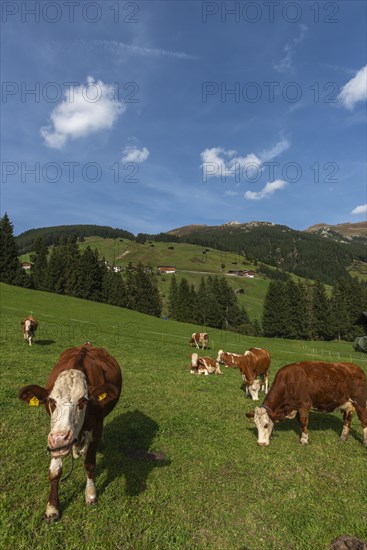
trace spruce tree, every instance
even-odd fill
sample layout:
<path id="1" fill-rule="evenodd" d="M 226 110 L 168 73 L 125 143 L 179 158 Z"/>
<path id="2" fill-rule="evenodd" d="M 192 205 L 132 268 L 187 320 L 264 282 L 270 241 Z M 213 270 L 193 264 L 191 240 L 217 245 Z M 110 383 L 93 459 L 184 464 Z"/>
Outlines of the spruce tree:
<path id="1" fill-rule="evenodd" d="M 48 250 L 47 245 L 42 237 L 38 237 L 34 242 L 34 254 L 31 255 L 31 259 L 32 267 L 31 274 L 34 288 L 41 290 L 48 290 L 48 260 L 47 262 Z"/>
<path id="2" fill-rule="evenodd" d="M 186 278 L 182 278 L 178 287 L 177 299 L 176 310 L 177 320 L 184 322 L 192 322 L 192 296 L 189 284 Z"/>
<path id="3" fill-rule="evenodd" d="M 312 296 L 313 302 L 312 306 L 315 329 L 314 337 L 318 339 L 325 340 L 331 339 L 332 331 L 330 324 L 330 309 L 329 302 L 324 285 L 320 282 L 314 282 Z"/>
<path id="4" fill-rule="evenodd" d="M 172 277 L 170 285 L 169 294 L 169 302 L 168 306 L 169 316 L 176 320 L 177 317 L 177 296 L 178 292 L 177 285 L 177 280 L 175 274 L 173 274 Z"/>
<path id="5" fill-rule="evenodd" d="M 19 260 L 17 247 L 13 233 L 13 226 L 6 212 L 0 220 L 0 281 L 10 284 L 21 286 L 24 286 L 25 280 L 27 276 L 23 271 Z"/>
<path id="6" fill-rule="evenodd" d="M 126 287 L 124 282 L 120 273 L 117 273 L 113 271 L 106 271 L 103 277 L 102 288 L 102 301 L 109 304 L 121 307 L 127 307 L 127 298 Z"/>
<path id="7" fill-rule="evenodd" d="M 291 331 L 288 329 L 291 322 L 291 307 L 288 295 L 286 284 L 278 281 L 271 281 L 265 298 L 263 312 L 263 319 L 262 323 L 264 335 L 270 337 L 281 337 L 286 338 L 290 337 Z"/>

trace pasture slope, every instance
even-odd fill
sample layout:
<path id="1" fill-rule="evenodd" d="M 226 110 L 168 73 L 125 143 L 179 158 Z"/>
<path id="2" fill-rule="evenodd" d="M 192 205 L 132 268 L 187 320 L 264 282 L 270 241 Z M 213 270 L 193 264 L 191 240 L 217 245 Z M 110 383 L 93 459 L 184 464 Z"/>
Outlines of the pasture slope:
<path id="1" fill-rule="evenodd" d="M 257 447 L 254 427 L 243 415 L 255 405 L 243 396 L 239 371 L 224 368 L 224 376 L 195 377 L 188 372 L 189 356 L 188 336 L 198 327 L 158 319 L 114 307 L 56 295 L 1 285 L 1 308 L 2 318 L 1 417 L 2 465 L 1 474 L 0 547 L 22 549 L 105 549 L 164 550 L 181 549 L 240 550 L 327 549 L 332 539 L 345 533 L 367 539 L 367 478 L 365 471 L 367 450 L 362 445 L 362 433 L 359 423 L 354 419 L 349 441 L 342 445 L 338 440 L 342 426 L 340 414 L 310 414 L 310 445 L 304 449 L 299 443 L 299 430 L 296 419 L 280 424 L 269 448 Z M 63 515 L 59 524 L 47 525 L 42 519 L 48 493 L 48 457 L 45 445 L 50 422 L 42 407 L 28 407 L 17 399 L 18 388 L 29 383 L 44 384 L 47 374 L 65 348 L 80 344 L 88 339 L 97 346 L 104 346 L 119 361 L 124 373 L 123 393 L 119 404 L 106 420 L 103 447 L 97 456 L 97 506 L 86 508 L 84 504 L 85 473 L 81 463 L 76 463 L 72 477 L 61 485 L 60 496 Z M 350 343 L 310 343 L 264 339 L 208 330 L 213 344 L 208 354 L 214 356 L 219 348 L 240 352 L 255 345 L 267 348 L 272 356 L 271 380 L 283 364 L 303 359 L 351 360 L 367 370 L 366 357 L 353 351 Z M 40 326 L 34 346 L 29 347 L 21 340 L 20 320 L 30 312 L 40 320 Z"/>

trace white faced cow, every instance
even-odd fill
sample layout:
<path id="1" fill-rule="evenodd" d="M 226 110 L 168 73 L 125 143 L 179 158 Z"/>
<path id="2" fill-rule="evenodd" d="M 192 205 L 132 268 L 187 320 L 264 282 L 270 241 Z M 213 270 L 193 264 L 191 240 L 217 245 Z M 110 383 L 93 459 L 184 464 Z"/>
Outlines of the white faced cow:
<path id="1" fill-rule="evenodd" d="M 270 355 L 266 350 L 259 348 L 251 348 L 242 355 L 224 352 L 223 350 L 219 350 L 217 358 L 217 363 L 229 366 L 236 367 L 240 370 L 245 388 L 246 395 L 250 395 L 255 402 L 259 399 L 258 395 L 261 388 L 267 393 L 270 367 Z"/>
<path id="2" fill-rule="evenodd" d="M 37 319 L 32 316 L 27 317 L 21 321 L 22 331 L 23 336 L 25 340 L 29 343 L 30 347 L 32 344 L 32 340 L 34 336 L 39 324 L 37 320 Z"/>
<path id="3" fill-rule="evenodd" d="M 364 445 L 367 445 L 367 389 L 366 376 L 361 368 L 351 363 L 330 363 L 318 361 L 305 361 L 284 366 L 277 373 L 273 383 L 261 407 L 256 407 L 254 411 L 245 415 L 254 419 L 258 432 L 258 446 L 268 446 L 274 423 L 297 417 L 301 425 L 301 436 L 300 443 L 304 445 L 308 443 L 308 416 L 311 408 L 323 412 L 332 412 L 337 409 L 341 410 L 343 417 L 343 428 L 340 440 L 346 441 L 349 434 L 353 413 L 356 412 L 362 426 L 364 437 Z"/>
<path id="4" fill-rule="evenodd" d="M 213 374 L 223 374 L 220 369 L 220 365 L 213 359 L 207 356 L 201 357 L 196 353 L 191 354 L 191 368 L 190 372 L 193 374 L 202 374 L 206 375 Z"/>
<path id="5" fill-rule="evenodd" d="M 58 362 L 52 370 L 44 387 L 30 385 L 20 389 L 19 398 L 31 405 L 44 405 L 51 419 L 51 428 L 48 438 L 48 449 L 51 454 L 49 476 L 51 487 L 45 514 L 46 520 L 51 522 L 60 519 L 60 507 L 58 495 L 58 485 L 61 477 L 63 459 L 71 453 L 76 458 L 82 454 L 87 475 L 85 498 L 86 504 L 94 504 L 96 500 L 96 491 L 94 481 L 97 449 L 102 435 L 104 417 L 112 411 L 119 399 L 122 383 L 122 377 L 119 365 L 103 348 L 94 348 L 89 342 L 82 346 L 68 349 L 61 354 Z"/>
<path id="6" fill-rule="evenodd" d="M 198 333 L 193 333 L 189 342 L 191 346 L 196 346 L 199 350 L 199 346 L 202 349 L 208 349 L 209 345 L 209 338 L 207 333 L 200 333 L 196 332 Z"/>

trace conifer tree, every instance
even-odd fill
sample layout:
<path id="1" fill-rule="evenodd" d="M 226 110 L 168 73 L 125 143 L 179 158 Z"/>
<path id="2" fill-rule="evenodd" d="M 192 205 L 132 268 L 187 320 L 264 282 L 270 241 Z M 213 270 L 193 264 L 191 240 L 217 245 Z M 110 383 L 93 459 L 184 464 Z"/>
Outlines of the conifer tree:
<path id="1" fill-rule="evenodd" d="M 173 274 L 172 277 L 170 285 L 169 294 L 169 316 L 176 320 L 177 317 L 177 296 L 178 292 L 177 285 L 177 280 L 175 274 Z"/>
<path id="2" fill-rule="evenodd" d="M 120 273 L 117 273 L 113 271 L 106 271 L 103 277 L 102 288 L 102 300 L 107 303 L 113 305 L 121 307 L 127 307 L 127 298 L 126 287 L 124 282 Z"/>
<path id="3" fill-rule="evenodd" d="M 312 299 L 312 310 L 315 329 L 313 336 L 315 338 L 323 340 L 327 340 L 331 338 L 330 315 L 330 311 L 329 302 L 324 285 L 320 282 L 316 281 L 313 286 Z"/>
<path id="4" fill-rule="evenodd" d="M 285 338 L 289 337 L 289 325 L 291 321 L 291 311 L 290 302 L 288 296 L 286 284 L 276 281 L 271 281 L 264 301 L 263 318 L 263 323 L 262 321 L 264 335 L 270 337 L 281 337 Z"/>
<path id="5" fill-rule="evenodd" d="M 47 245 L 42 237 L 38 237 L 34 243 L 34 254 L 31 255 L 32 270 L 31 273 L 34 289 L 47 290 L 48 288 L 48 260 L 47 262 L 48 250 Z"/>
<path id="6" fill-rule="evenodd" d="M 182 322 L 192 322 L 192 296 L 189 284 L 186 278 L 182 278 L 178 287 L 176 309 L 176 319 Z"/>
<path id="7" fill-rule="evenodd" d="M 13 226 L 6 212 L 0 220 L 0 281 L 13 285 L 24 286 L 27 276 L 23 271 L 18 256 L 18 252 L 13 232 Z"/>

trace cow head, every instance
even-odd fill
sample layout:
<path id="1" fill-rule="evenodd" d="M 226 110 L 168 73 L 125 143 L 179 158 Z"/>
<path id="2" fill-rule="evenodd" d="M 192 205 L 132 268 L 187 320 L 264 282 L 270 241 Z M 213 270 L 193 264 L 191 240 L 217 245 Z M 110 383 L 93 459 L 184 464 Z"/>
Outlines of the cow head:
<path id="1" fill-rule="evenodd" d="M 217 363 L 222 364 L 223 364 L 223 360 L 222 355 L 223 357 L 224 352 L 223 350 L 219 350 L 218 352 L 217 359 L 216 358 Z"/>
<path id="2" fill-rule="evenodd" d="M 103 407 L 112 399 L 116 397 L 116 391 L 113 385 L 104 384 L 96 388 L 89 388 L 89 394 L 86 378 L 82 371 L 71 369 L 61 372 L 58 376 L 51 391 L 36 385 L 27 386 L 21 390 L 19 395 L 20 399 L 34 405 L 44 404 L 51 419 L 51 428 L 48 438 L 48 448 L 53 458 L 64 457 L 68 455 L 73 444 L 77 439 L 83 425 L 87 408 L 91 403 Z"/>
<path id="3" fill-rule="evenodd" d="M 265 407 L 256 407 L 254 412 L 246 413 L 247 418 L 253 418 L 256 426 L 258 430 L 258 438 L 257 442 L 259 446 L 269 446 L 270 442 L 270 438 L 274 424 L 269 415 Z"/>
<path id="4" fill-rule="evenodd" d="M 259 379 L 255 379 L 253 383 L 247 387 L 251 396 L 252 400 L 256 401 L 260 400 L 259 399 L 258 395 L 261 387 L 261 382 Z"/>

